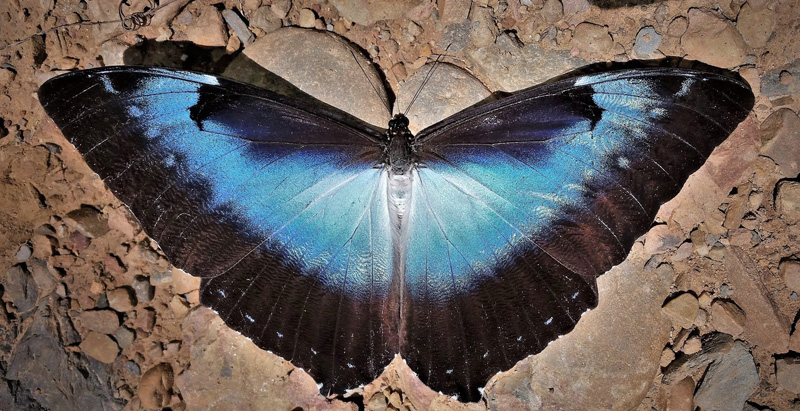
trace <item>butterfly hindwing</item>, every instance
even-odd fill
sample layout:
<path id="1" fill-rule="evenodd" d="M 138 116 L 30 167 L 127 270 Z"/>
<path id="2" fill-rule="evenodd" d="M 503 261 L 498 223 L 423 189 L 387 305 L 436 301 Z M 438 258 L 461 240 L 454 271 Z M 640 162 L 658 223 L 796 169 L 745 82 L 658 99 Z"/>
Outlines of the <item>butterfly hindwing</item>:
<path id="1" fill-rule="evenodd" d="M 660 205 L 676 195 L 689 175 L 702 165 L 713 149 L 744 119 L 754 103 L 752 93 L 746 83 L 720 75 L 681 69 L 624 70 L 560 81 L 459 113 L 419 133 L 416 137 L 421 166 L 414 171 L 414 205 L 409 226 L 407 283 L 413 306 L 408 322 L 408 348 L 403 355 L 427 384 L 474 399 L 490 375 L 509 368 L 525 356 L 541 351 L 548 343 L 571 330 L 585 311 L 597 305 L 596 277 L 623 261 L 636 238 L 648 230 Z M 431 355 L 447 359 L 448 367 L 440 367 Z"/>
<path id="2" fill-rule="evenodd" d="M 261 346 L 287 358 L 338 391 L 373 379 L 398 350 L 390 328 L 384 322 L 392 264 L 386 200 L 386 172 L 374 165 L 381 160 L 380 133 L 334 112 L 304 107 L 269 92 L 214 77 L 166 69 L 124 67 L 87 70 L 58 77 L 42 85 L 39 95 L 45 109 L 118 198 L 129 206 L 148 234 L 157 241 L 172 263 L 192 274 L 202 276 L 201 302 L 217 311 L 226 322 Z"/>

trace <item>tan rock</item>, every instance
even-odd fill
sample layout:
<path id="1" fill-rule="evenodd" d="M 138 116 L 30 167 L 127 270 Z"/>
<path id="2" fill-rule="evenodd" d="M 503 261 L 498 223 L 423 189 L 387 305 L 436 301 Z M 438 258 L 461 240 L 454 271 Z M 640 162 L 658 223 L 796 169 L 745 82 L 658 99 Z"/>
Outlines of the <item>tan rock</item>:
<path id="1" fill-rule="evenodd" d="M 276 83 L 282 84 L 288 81 L 316 99 L 345 111 L 365 121 L 385 128 L 391 115 L 382 100 L 387 101 L 384 88 L 380 86 L 383 81 L 369 61 L 365 59 L 358 50 L 354 50 L 350 44 L 332 33 L 294 28 L 281 28 L 261 37 L 244 50 L 243 54 L 229 65 L 223 75 L 236 80 L 247 82 L 298 98 L 303 98 L 292 88 L 276 88 Z M 258 70 L 248 69 L 254 61 L 260 66 Z M 377 85 L 377 94 L 370 83 Z M 264 69 L 274 74 L 270 78 Z M 281 80 L 275 80 L 273 76 L 280 76 Z M 306 64 L 312 60 L 316 64 Z"/>
<path id="2" fill-rule="evenodd" d="M 666 224 L 660 224 L 651 228 L 647 233 L 645 239 L 645 253 L 652 254 L 663 252 L 670 248 L 678 246 L 683 240 L 682 236 L 676 231 L 674 227 L 670 227 Z"/>
<path id="3" fill-rule="evenodd" d="M 696 408 L 694 406 L 693 395 L 695 388 L 695 382 L 691 377 L 687 377 L 671 386 L 669 390 L 669 396 L 667 400 L 666 411 L 692 411 Z"/>
<path id="4" fill-rule="evenodd" d="M 800 174 L 800 139 L 800 117 L 791 110 L 786 108 L 775 111 L 761 124 L 760 130 L 762 147 L 760 153 L 770 158 L 778 164 L 782 174 L 787 177 L 794 177 Z"/>
<path id="5" fill-rule="evenodd" d="M 688 329 L 693 325 L 694 321 L 697 316 L 699 305 L 697 298 L 690 293 L 682 293 L 668 301 L 661 310 L 669 317 L 676 328 L 683 328 Z"/>
<path id="6" fill-rule="evenodd" d="M 446 63 L 439 64 L 418 96 L 408 115 L 412 132 L 416 132 L 485 99 L 491 95 L 490 91 L 478 80 L 465 70 L 459 67 Z M 401 85 L 395 105 L 405 111 L 415 93 L 425 80 L 432 64 L 427 64 L 418 70 Z"/>
<path id="7" fill-rule="evenodd" d="M 694 403 L 702 409 L 713 410 L 737 410 L 742 409 L 746 401 L 759 386 L 759 377 L 753 357 L 746 346 L 741 342 L 736 341 L 730 351 L 721 356 L 721 358 L 710 365 L 694 395 Z"/>
<path id="8" fill-rule="evenodd" d="M 777 188 L 776 207 L 781 214 L 781 218 L 786 221 L 792 223 L 800 222 L 800 183 L 796 181 L 790 181 L 786 180 L 779 183 Z"/>
<path id="9" fill-rule="evenodd" d="M 800 293 L 800 261 L 796 260 L 787 260 L 780 263 L 779 270 L 782 278 L 787 287 L 792 291 Z"/>
<path id="10" fill-rule="evenodd" d="M 437 2 L 440 15 L 440 21 L 444 24 L 462 23 L 466 21 L 470 11 L 471 5 L 471 0 L 445 0 Z"/>
<path id="11" fill-rule="evenodd" d="M 702 342 L 698 336 L 692 336 L 685 341 L 681 350 L 683 352 L 688 355 L 690 355 L 699 352 L 702 348 Z"/>
<path id="12" fill-rule="evenodd" d="M 484 392 L 490 409 L 599 409 L 632 409 L 638 406 L 646 395 L 659 366 L 663 348 L 669 339 L 670 323 L 661 311 L 661 302 L 667 297 L 674 273 L 670 266 L 664 265 L 652 270 L 637 268 L 644 266 L 643 247 L 635 247 L 627 260 L 599 278 L 598 285 L 600 294 L 598 307 L 586 313 L 573 331 L 550 344 L 544 351 L 519 363 L 513 368 L 492 378 Z M 608 381 L 614 381 L 613 389 L 609 389 Z M 525 393 L 520 401 L 519 392 Z"/>
<path id="13" fill-rule="evenodd" d="M 744 326 L 746 319 L 745 313 L 734 303 L 730 301 L 718 299 L 713 302 L 711 308 L 712 325 L 717 330 L 731 335 L 735 337 L 741 334 L 744 330 Z"/>
<path id="14" fill-rule="evenodd" d="M 76 228 L 84 235 L 90 238 L 97 238 L 103 236 L 110 230 L 109 227 L 108 222 L 102 214 L 102 213 L 91 207 L 82 207 L 67 213 L 66 217 L 72 222 L 74 222 Z"/>
<path id="15" fill-rule="evenodd" d="M 563 5 L 560 0 L 546 0 L 542 9 L 540 12 L 545 21 L 550 24 L 554 24 L 561 20 L 564 14 Z"/>
<path id="16" fill-rule="evenodd" d="M 298 26 L 306 28 L 313 28 L 315 24 L 316 19 L 316 15 L 313 10 L 306 8 L 300 10 L 298 21 Z"/>
<path id="17" fill-rule="evenodd" d="M 131 288 L 126 286 L 111 290 L 106 293 L 109 305 L 113 309 L 118 312 L 126 312 L 132 310 L 136 304 L 136 299 L 134 290 Z"/>
<path id="18" fill-rule="evenodd" d="M 747 44 L 754 48 L 764 47 L 774 30 L 775 22 L 775 18 L 774 11 L 766 7 L 759 9 L 752 7 L 748 2 L 741 7 L 736 24 L 738 30 Z"/>
<path id="19" fill-rule="evenodd" d="M 92 331 L 91 330 L 79 345 L 82 351 L 89 356 L 101 362 L 109 364 L 114 362 L 119 352 L 119 348 L 116 342 L 107 335 Z"/>
<path id="20" fill-rule="evenodd" d="M 584 22 L 577 25 L 574 32 L 572 40 L 572 45 L 577 48 L 583 53 L 591 55 L 608 54 L 612 48 L 614 43 L 606 27 L 591 23 Z"/>
<path id="21" fill-rule="evenodd" d="M 330 3 L 338 10 L 340 15 L 348 19 L 353 22 L 363 25 L 369 25 L 379 20 L 389 20 L 402 17 L 405 14 L 411 12 L 415 7 L 419 6 L 419 1 L 415 0 L 331 0 Z"/>
<path id="22" fill-rule="evenodd" d="M 202 8 L 200 16 L 195 23 L 188 26 L 184 32 L 188 40 L 200 46 L 215 47 L 225 47 L 228 42 L 228 33 L 221 13 L 214 6 L 206 6 Z"/>
<path id="23" fill-rule="evenodd" d="M 199 277 L 192 276 L 179 269 L 172 269 L 172 285 L 174 293 L 182 295 L 199 289 L 202 279 Z"/>
<path id="24" fill-rule="evenodd" d="M 730 68 L 744 64 L 746 55 L 747 46 L 738 31 L 727 21 L 722 17 L 712 12 L 694 8 L 688 12 L 688 28 L 681 38 L 681 44 L 691 59 L 695 59 L 714 66 Z"/>
<path id="25" fill-rule="evenodd" d="M 166 363 L 162 363 L 153 367 L 146 371 L 139 382 L 138 395 L 141 402 L 145 407 L 152 409 L 160 409 L 170 404 L 172 397 L 174 379 L 171 365 Z"/>
<path id="26" fill-rule="evenodd" d="M 675 352 L 668 348 L 665 348 L 662 352 L 662 354 L 659 363 L 661 367 L 665 367 L 669 365 L 675 358 Z"/>
<path id="27" fill-rule="evenodd" d="M 315 381 L 304 371 L 293 367 L 290 363 L 271 353 L 260 349 L 247 338 L 225 326 L 221 319 L 209 309 L 201 308 L 190 312 L 183 322 L 184 341 L 190 348 L 191 366 L 176 376 L 175 385 L 179 389 L 188 409 L 210 409 L 216 404 L 225 404 L 225 409 L 294 409 L 299 407 L 303 409 L 355 410 L 355 404 L 346 404 L 337 400 L 329 401 L 321 395 Z"/>
<path id="28" fill-rule="evenodd" d="M 667 30 L 667 35 L 673 37 L 681 37 L 686 31 L 688 27 L 688 20 L 682 16 L 678 16 L 673 19 L 670 23 Z"/>
<path id="29" fill-rule="evenodd" d="M 77 320 L 77 327 L 84 330 L 93 331 L 104 334 L 112 334 L 119 326 L 119 321 L 118 314 L 111 310 L 93 310 L 91 311 L 85 311 L 80 314 Z"/>
<path id="30" fill-rule="evenodd" d="M 776 372 L 778 384 L 780 387 L 796 394 L 800 394 L 800 359 L 788 357 L 786 358 L 776 359 Z"/>
<path id="31" fill-rule="evenodd" d="M 785 353 L 788 349 L 790 324 L 772 299 L 761 278 L 763 269 L 759 268 L 742 249 L 735 247 L 729 247 L 724 263 L 726 275 L 733 290 L 736 303 L 746 314 L 742 336 L 750 343 L 775 353 Z"/>

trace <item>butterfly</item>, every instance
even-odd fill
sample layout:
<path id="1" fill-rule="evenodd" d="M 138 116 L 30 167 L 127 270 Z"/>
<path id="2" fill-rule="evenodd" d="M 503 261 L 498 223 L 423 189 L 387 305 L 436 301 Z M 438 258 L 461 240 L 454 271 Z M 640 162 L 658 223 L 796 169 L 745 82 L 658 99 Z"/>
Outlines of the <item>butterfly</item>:
<path id="1" fill-rule="evenodd" d="M 398 352 L 432 389 L 475 401 L 488 377 L 541 350 L 574 327 L 583 313 L 597 305 L 597 277 L 625 259 L 635 239 L 648 230 L 660 205 L 677 194 L 686 180 L 749 113 L 755 101 L 748 84 L 730 76 L 688 69 L 668 68 L 615 70 L 563 79 L 462 111 L 413 135 L 405 115 L 395 115 L 385 131 L 331 108 L 311 106 L 266 90 L 209 75 L 164 68 L 105 67 L 62 74 L 44 83 L 38 92 L 43 108 L 112 191 L 129 208 L 175 266 L 201 278 L 201 303 L 215 310 L 230 327 L 310 373 L 331 392 L 340 392 L 374 380 Z"/>

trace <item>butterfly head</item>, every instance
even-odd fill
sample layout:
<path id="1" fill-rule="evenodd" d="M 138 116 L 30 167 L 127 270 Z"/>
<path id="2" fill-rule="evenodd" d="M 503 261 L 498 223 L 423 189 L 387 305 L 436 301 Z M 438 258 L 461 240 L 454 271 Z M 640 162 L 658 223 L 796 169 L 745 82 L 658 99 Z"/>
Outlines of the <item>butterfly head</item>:
<path id="1" fill-rule="evenodd" d="M 409 121 L 405 115 L 401 114 L 396 114 L 389 122 L 389 126 L 388 130 L 390 135 L 395 134 L 402 134 L 406 131 L 408 131 Z"/>

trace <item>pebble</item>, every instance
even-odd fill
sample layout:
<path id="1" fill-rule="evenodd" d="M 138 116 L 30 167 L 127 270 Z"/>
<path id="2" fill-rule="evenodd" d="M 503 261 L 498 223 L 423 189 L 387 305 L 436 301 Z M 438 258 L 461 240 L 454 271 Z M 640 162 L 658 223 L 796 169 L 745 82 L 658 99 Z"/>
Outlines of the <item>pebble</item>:
<path id="1" fill-rule="evenodd" d="M 109 364 L 114 362 L 119 352 L 119 348 L 116 342 L 107 335 L 91 331 L 88 334 L 79 345 L 82 351 L 89 356 L 103 363 Z"/>
<path id="2" fill-rule="evenodd" d="M 736 26 L 742 37 L 747 44 L 754 48 L 760 48 L 766 46 L 767 42 L 774 31 L 775 21 L 775 13 L 767 7 L 757 9 L 753 7 L 748 3 L 745 3 L 741 8 L 736 22 Z"/>
<path id="3" fill-rule="evenodd" d="M 71 220 L 76 224 L 76 228 L 83 234 L 91 238 L 96 238 L 101 237 L 110 231 L 108 222 L 99 211 L 91 207 L 81 207 L 81 208 L 68 212 L 65 217 Z"/>
<path id="4" fill-rule="evenodd" d="M 695 388 L 695 382 L 691 377 L 687 377 L 670 387 L 669 395 L 667 399 L 666 410 L 673 411 L 694 411 L 695 407 L 693 396 Z"/>
<path id="5" fill-rule="evenodd" d="M 467 20 L 468 15 L 470 11 L 472 0 L 447 0 L 439 3 L 440 21 L 444 24 L 462 23 Z"/>
<path id="6" fill-rule="evenodd" d="M 249 46 L 255 40 L 255 36 L 249 29 L 247 25 L 235 11 L 226 9 L 221 13 L 224 19 L 231 28 L 241 42 L 245 47 Z"/>
<path id="7" fill-rule="evenodd" d="M 162 285 L 168 283 L 172 282 L 172 270 L 173 269 L 169 268 L 163 271 L 159 270 L 154 270 L 151 274 L 149 278 L 150 284 L 154 286 Z"/>
<path id="8" fill-rule="evenodd" d="M 573 36 L 572 41 L 573 46 L 579 49 L 582 53 L 586 53 L 592 55 L 599 55 L 609 53 L 613 47 L 614 43 L 606 27 L 591 23 L 583 22 L 576 26 Z"/>
<path id="9" fill-rule="evenodd" d="M 372 410 L 386 410 L 388 403 L 386 396 L 382 392 L 377 392 L 371 396 L 367 404 L 367 409 Z"/>
<path id="10" fill-rule="evenodd" d="M 578 13 L 590 9 L 590 4 L 588 0 L 562 0 L 563 7 L 563 11 L 565 16 L 571 16 Z"/>
<path id="11" fill-rule="evenodd" d="M 78 318 L 78 325 L 79 327 L 89 331 L 93 331 L 104 334 L 111 334 L 119 328 L 119 318 L 116 312 L 109 310 L 89 310 L 81 313 Z"/>
<path id="12" fill-rule="evenodd" d="M 681 349 L 682 352 L 689 355 L 699 352 L 702 348 L 702 342 L 698 336 L 692 336 L 685 341 Z"/>
<path id="13" fill-rule="evenodd" d="M 713 302 L 711 306 L 711 310 L 712 324 L 716 330 L 729 334 L 735 337 L 740 335 L 744 331 L 745 319 L 746 319 L 744 311 L 731 301 L 718 299 Z"/>
<path id="14" fill-rule="evenodd" d="M 228 35 L 222 15 L 214 6 L 205 6 L 202 10 L 200 15 L 195 23 L 188 26 L 184 32 L 188 40 L 200 46 L 213 47 L 225 47 L 228 42 Z"/>
<path id="15" fill-rule="evenodd" d="M 787 357 L 778 359 L 775 362 L 778 385 L 782 388 L 796 394 L 800 394 L 800 358 Z"/>
<path id="16" fill-rule="evenodd" d="M 124 349 L 131 345 L 135 339 L 135 331 L 123 326 L 124 327 L 120 327 L 113 332 L 113 335 L 117 342 L 120 348 Z"/>
<path id="17" fill-rule="evenodd" d="M 13 82 L 16 77 L 16 73 L 13 71 L 7 68 L 0 68 L 0 87 L 4 87 L 8 85 L 12 82 Z"/>
<path id="18" fill-rule="evenodd" d="M 788 180 L 779 182 L 777 187 L 776 206 L 777 210 L 781 213 L 781 218 L 790 223 L 795 223 L 800 222 L 800 182 Z"/>
<path id="19" fill-rule="evenodd" d="M 124 286 L 108 291 L 106 294 L 109 306 L 117 312 L 127 312 L 133 309 L 136 304 L 136 297 L 134 292 L 130 287 Z"/>
<path id="20" fill-rule="evenodd" d="M 730 68 L 745 64 L 747 46 L 738 31 L 725 19 L 712 12 L 697 8 L 689 10 L 688 17 L 689 23 L 686 31 L 681 38 L 681 44 L 690 58 L 718 67 Z"/>
<path id="21" fill-rule="evenodd" d="M 546 0 L 543 7 L 540 11 L 541 15 L 545 20 L 549 24 L 554 24 L 561 20 L 564 14 L 564 7 L 560 0 Z"/>
<path id="22" fill-rule="evenodd" d="M 688 20 L 682 16 L 678 16 L 671 21 L 668 27 L 667 31 L 667 35 L 673 37 L 679 38 L 684 34 L 688 27 Z"/>
<path id="23" fill-rule="evenodd" d="M 717 361 L 711 364 L 694 396 L 694 401 L 696 405 L 704 409 L 713 410 L 741 410 L 746 401 L 758 386 L 759 382 L 758 374 L 753 357 L 745 345 L 741 342 L 735 342 L 730 351 L 726 353 Z"/>
<path id="24" fill-rule="evenodd" d="M 479 48 L 487 47 L 493 44 L 496 36 L 496 27 L 493 15 L 489 8 L 477 7 L 472 12 L 470 29 L 469 34 L 469 39 L 472 44 Z"/>
<path id="25" fill-rule="evenodd" d="M 250 19 L 250 26 L 261 30 L 265 33 L 270 33 L 282 27 L 282 20 L 271 11 L 271 7 L 265 5 L 257 9 Z"/>
<path id="26" fill-rule="evenodd" d="M 139 365 L 135 362 L 131 360 L 125 362 L 125 369 L 132 374 L 136 376 L 140 376 L 141 372 Z"/>
<path id="27" fill-rule="evenodd" d="M 693 246 L 691 242 L 684 242 L 679 246 L 677 250 L 674 254 L 671 260 L 674 261 L 682 261 L 689 257 L 693 250 Z"/>
<path id="28" fill-rule="evenodd" d="M 774 112 L 762 122 L 760 129 L 761 139 L 762 145 L 761 150 L 761 154 L 770 158 L 778 165 L 780 173 L 786 177 L 794 177 L 800 174 L 800 139 L 800 117 L 790 109 L 784 108 Z"/>
<path id="29" fill-rule="evenodd" d="M 411 131 L 416 132 L 483 100 L 491 94 L 483 84 L 462 68 L 445 63 L 437 66 L 426 85 L 422 90 L 408 113 Z M 398 110 L 405 111 L 412 97 L 419 88 L 430 69 L 432 62 L 419 69 L 405 82 L 398 89 L 396 105 Z"/>
<path id="30" fill-rule="evenodd" d="M 155 287 L 150 284 L 150 280 L 144 276 L 136 276 L 133 281 L 132 285 L 136 295 L 137 300 L 142 303 L 146 303 L 150 302 L 153 298 L 155 293 Z"/>
<path id="31" fill-rule="evenodd" d="M 779 269 L 781 277 L 789 290 L 797 292 L 800 292 L 800 261 L 796 260 L 787 260 L 780 263 Z"/>
<path id="32" fill-rule="evenodd" d="M 678 246 L 684 239 L 680 236 L 676 235 L 670 227 L 666 224 L 660 224 L 651 228 L 646 235 L 645 240 L 645 253 L 652 254 L 663 252 L 670 248 Z"/>
<path id="33" fill-rule="evenodd" d="M 765 275 L 756 263 L 752 261 L 745 253 L 732 252 L 727 254 L 724 264 L 725 268 L 724 274 L 735 292 L 735 302 L 747 314 L 742 337 L 751 344 L 776 353 L 782 353 L 788 350 L 791 325 L 780 311 L 774 305 L 770 291 L 765 288 L 761 275 Z"/>
<path id="34" fill-rule="evenodd" d="M 172 389 L 174 381 L 174 375 L 171 365 L 166 363 L 161 363 L 151 368 L 145 372 L 140 381 L 138 389 L 138 395 L 141 402 L 145 407 L 153 409 L 160 409 L 170 404 L 172 393 Z"/>
<path id="35" fill-rule="evenodd" d="M 764 73 L 760 79 L 762 84 L 760 90 L 763 95 L 770 97 L 774 97 L 790 95 L 800 93 L 800 66 L 800 58 L 791 63 L 771 70 Z"/>
<path id="36" fill-rule="evenodd" d="M 519 51 L 524 45 L 517 37 L 513 32 L 506 31 L 502 33 L 498 36 L 496 40 L 496 44 L 500 50 L 503 50 L 512 53 Z"/>
<path id="37" fill-rule="evenodd" d="M 31 256 L 32 255 L 32 251 L 31 247 L 26 244 L 22 244 L 18 249 L 14 256 L 17 262 L 24 262 L 28 260 Z"/>
<path id="38" fill-rule="evenodd" d="M 306 28 L 313 28 L 315 24 L 316 19 L 316 15 L 313 10 L 306 8 L 300 10 L 298 21 L 298 26 Z"/>
<path id="39" fill-rule="evenodd" d="M 1 282 L 4 291 L 2 295 L 3 300 L 12 303 L 19 313 L 23 313 L 28 311 L 35 307 L 39 294 L 36 284 L 30 272 L 22 264 L 18 264 L 9 268 L 6 272 Z"/>
<path id="40" fill-rule="evenodd" d="M 270 7 L 275 16 L 279 18 L 279 19 L 283 19 L 287 17 L 288 13 L 291 8 L 291 0 L 273 0 Z"/>
<path id="41" fill-rule="evenodd" d="M 662 308 L 663 312 L 669 317 L 676 328 L 682 328 L 687 329 L 692 326 L 699 310 L 699 304 L 697 298 L 690 293 L 682 293 L 667 302 Z"/>
<path id="42" fill-rule="evenodd" d="M 656 32 L 652 26 L 645 26 L 637 34 L 633 50 L 636 55 L 643 56 L 648 56 L 657 50 L 660 45 L 662 40 L 662 36 Z"/>
<path id="43" fill-rule="evenodd" d="M 201 282 L 201 278 L 199 277 L 192 276 L 179 269 L 173 269 L 173 280 L 172 284 L 173 290 L 175 294 L 182 295 L 198 289 Z"/>
<path id="44" fill-rule="evenodd" d="M 329 32 L 288 27 L 280 29 L 260 38 L 249 47 L 244 49 L 243 55 L 232 62 L 224 72 L 226 76 L 241 80 L 249 80 L 240 76 L 247 75 L 246 70 L 238 70 L 245 62 L 251 60 L 275 75 L 296 86 L 292 95 L 292 89 L 278 91 L 299 98 L 303 98 L 295 92 L 297 88 L 314 97 L 315 101 L 308 101 L 308 95 L 304 99 L 311 104 L 323 102 L 338 108 L 379 127 L 385 128 L 391 115 L 381 100 L 387 98 L 381 77 L 376 72 L 372 63 L 362 56 L 360 51 L 353 49 L 352 44 Z M 265 79 L 262 71 L 252 72 L 251 76 Z M 378 93 L 370 85 L 370 81 L 376 86 Z"/>

